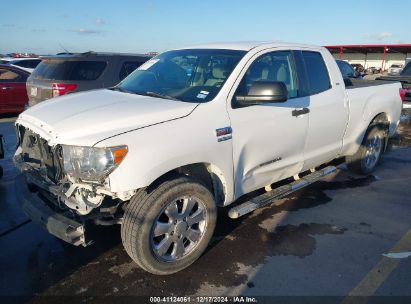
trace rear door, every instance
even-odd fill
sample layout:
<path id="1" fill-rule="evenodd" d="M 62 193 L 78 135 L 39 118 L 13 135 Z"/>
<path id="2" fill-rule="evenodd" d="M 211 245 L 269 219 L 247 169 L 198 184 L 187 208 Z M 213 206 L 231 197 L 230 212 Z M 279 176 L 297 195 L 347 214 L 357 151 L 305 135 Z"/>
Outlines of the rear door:
<path id="1" fill-rule="evenodd" d="M 232 132 L 235 187 L 236 197 L 277 181 L 297 174 L 303 166 L 303 154 L 306 134 L 308 127 L 308 113 L 295 116 L 295 110 L 302 109 L 308 110 L 309 102 L 308 97 L 300 96 L 299 83 L 293 53 L 287 49 L 283 51 L 268 51 L 255 57 L 253 62 L 247 65 L 241 81 L 234 94 L 246 95 L 253 82 L 263 80 L 284 82 L 287 86 L 289 99 L 285 102 L 251 106 L 240 108 L 228 107 L 231 122 Z"/>
<path id="2" fill-rule="evenodd" d="M 336 64 L 331 55 L 327 56 L 319 51 L 304 51 L 295 53 L 299 58 L 298 62 L 304 72 L 304 76 L 308 89 L 307 94 L 309 98 L 310 109 L 308 133 L 304 150 L 304 163 L 303 170 L 310 169 L 333 159 L 341 152 L 343 136 L 348 122 L 349 115 L 348 100 L 345 92 L 343 80 Z M 335 75 L 334 80 L 330 75 Z"/>

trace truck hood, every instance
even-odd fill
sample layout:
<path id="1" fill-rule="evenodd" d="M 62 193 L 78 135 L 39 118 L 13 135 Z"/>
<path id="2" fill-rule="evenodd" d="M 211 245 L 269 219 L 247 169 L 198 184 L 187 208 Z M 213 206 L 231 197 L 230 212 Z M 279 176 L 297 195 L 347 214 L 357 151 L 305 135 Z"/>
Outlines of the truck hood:
<path id="1" fill-rule="evenodd" d="M 61 144 L 68 144 L 90 146 L 106 138 L 125 132 L 176 119 L 189 115 L 198 104 L 170 100 L 114 91 L 106 89 L 71 94 L 46 101 L 30 108 L 21 114 L 16 122 L 30 129 L 48 141 L 50 145 Z"/>

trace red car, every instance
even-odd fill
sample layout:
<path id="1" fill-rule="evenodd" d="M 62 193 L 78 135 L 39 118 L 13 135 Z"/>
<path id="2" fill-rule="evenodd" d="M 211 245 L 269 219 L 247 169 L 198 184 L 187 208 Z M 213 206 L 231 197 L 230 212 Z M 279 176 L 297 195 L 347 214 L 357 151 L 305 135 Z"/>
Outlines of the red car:
<path id="1" fill-rule="evenodd" d="M 7 113 L 19 113 L 25 110 L 25 106 L 28 102 L 28 96 L 26 90 L 26 81 L 30 74 L 29 72 L 13 66 L 4 65 L 0 64 L 0 114 Z"/>

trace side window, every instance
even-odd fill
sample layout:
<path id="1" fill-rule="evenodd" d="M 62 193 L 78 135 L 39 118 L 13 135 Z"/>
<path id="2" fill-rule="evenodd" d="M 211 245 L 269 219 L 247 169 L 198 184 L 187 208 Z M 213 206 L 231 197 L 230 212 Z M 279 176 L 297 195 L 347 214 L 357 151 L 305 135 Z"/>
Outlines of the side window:
<path id="1" fill-rule="evenodd" d="M 119 79 L 122 80 L 132 73 L 132 72 L 144 63 L 143 61 L 129 61 L 123 63 L 119 73 Z"/>
<path id="2" fill-rule="evenodd" d="M 27 61 L 21 60 L 23 61 L 18 61 L 14 63 L 13 64 L 17 66 L 24 67 L 22 68 L 27 68 Z"/>
<path id="3" fill-rule="evenodd" d="M 13 64 L 24 68 L 32 68 L 30 62 L 31 64 L 31 60 L 20 60 L 22 61 L 18 61 L 15 63 Z"/>
<path id="4" fill-rule="evenodd" d="M 288 98 L 293 98 L 298 96 L 298 91 L 297 78 L 295 70 L 294 58 L 291 51 L 278 51 L 265 54 L 260 57 L 253 62 L 247 71 L 237 91 L 239 93 L 247 95 L 254 81 L 277 81 L 284 82 L 288 91 Z"/>
<path id="5" fill-rule="evenodd" d="M 308 51 L 303 51 L 302 54 L 305 64 L 306 71 L 309 85 L 309 94 L 312 95 L 320 93 L 325 91 L 331 88 L 329 76 L 327 68 L 323 59 L 320 53 L 316 52 Z"/>
<path id="6" fill-rule="evenodd" d="M 0 69 L 0 82 L 22 82 L 25 80 L 23 76 L 13 71 L 5 69 Z"/>
<path id="7" fill-rule="evenodd" d="M 36 68 L 36 66 L 42 61 L 40 60 L 34 59 L 36 60 L 26 60 L 25 63 L 25 67 L 28 68 L 32 68 L 32 69 Z"/>
<path id="8" fill-rule="evenodd" d="M 102 61 L 86 61 L 70 62 L 69 60 L 67 68 L 67 80 L 89 80 L 89 81 L 98 79 L 106 68 L 107 63 Z"/>

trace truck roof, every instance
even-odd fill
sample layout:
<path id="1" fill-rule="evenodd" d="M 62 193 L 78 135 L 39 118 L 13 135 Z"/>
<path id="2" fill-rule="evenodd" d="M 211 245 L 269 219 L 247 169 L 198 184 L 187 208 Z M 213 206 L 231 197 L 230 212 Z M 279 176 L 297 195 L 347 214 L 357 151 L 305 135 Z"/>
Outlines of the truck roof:
<path id="1" fill-rule="evenodd" d="M 106 57 L 135 57 L 146 58 L 148 59 L 152 57 L 152 56 L 146 54 L 128 53 L 105 52 L 98 52 L 88 51 L 90 52 L 78 53 L 60 53 L 56 55 L 41 56 L 42 59 L 62 59 L 66 60 L 75 59 L 88 58 L 86 59 L 92 58 L 101 57 L 99 58 Z"/>
<path id="2" fill-rule="evenodd" d="M 259 41 L 261 42 L 255 41 L 247 41 L 245 42 L 238 42 L 216 43 L 209 43 L 205 44 L 193 45 L 188 47 L 180 48 L 178 49 L 222 49 L 237 50 L 241 50 L 248 51 L 254 48 L 262 46 L 271 47 L 288 47 L 317 48 L 321 48 L 323 47 L 313 45 L 294 43 L 290 43 L 278 41 Z"/>

